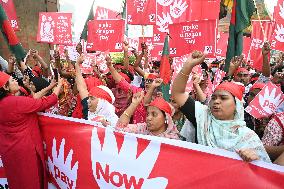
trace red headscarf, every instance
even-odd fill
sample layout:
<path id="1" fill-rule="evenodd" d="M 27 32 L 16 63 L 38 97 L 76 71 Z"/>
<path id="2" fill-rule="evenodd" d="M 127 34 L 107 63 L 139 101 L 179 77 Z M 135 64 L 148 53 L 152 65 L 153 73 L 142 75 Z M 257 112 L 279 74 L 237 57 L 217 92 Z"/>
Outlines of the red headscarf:
<path id="1" fill-rule="evenodd" d="M 172 110 L 168 102 L 167 103 L 164 99 L 159 97 L 160 98 L 155 98 L 149 105 L 149 106 L 153 106 L 158 108 L 166 113 L 170 114 L 171 116 Z"/>
<path id="2" fill-rule="evenodd" d="M 4 72 L 0 72 L 0 88 L 2 88 L 8 81 L 10 77 L 10 75 L 8 75 L 8 74 Z"/>
<path id="3" fill-rule="evenodd" d="M 125 74 L 123 72 L 119 72 L 120 75 L 129 83 L 131 83 L 131 79 Z"/>
<path id="4" fill-rule="evenodd" d="M 233 96 L 237 98 L 241 101 L 242 101 L 243 94 L 245 90 L 245 87 L 241 85 L 231 82 L 224 82 L 222 83 L 216 87 L 215 91 L 214 92 L 218 90 L 224 90 L 231 93 Z"/>
<path id="5" fill-rule="evenodd" d="M 239 68 L 235 71 L 234 75 L 235 77 L 238 73 L 243 72 L 249 74 L 250 74 L 248 70 L 245 68 L 241 67 Z"/>
<path id="6" fill-rule="evenodd" d="M 92 88 L 89 93 L 91 95 L 89 96 L 94 96 L 94 97 L 103 99 L 107 101 L 112 104 L 114 103 L 115 99 L 113 94 L 111 90 L 105 86 L 99 86 Z"/>

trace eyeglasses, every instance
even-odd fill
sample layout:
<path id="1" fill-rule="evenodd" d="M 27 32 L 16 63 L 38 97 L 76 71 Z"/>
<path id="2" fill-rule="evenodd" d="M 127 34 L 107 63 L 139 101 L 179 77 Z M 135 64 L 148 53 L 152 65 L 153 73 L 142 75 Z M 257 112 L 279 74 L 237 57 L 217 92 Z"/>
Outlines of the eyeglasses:
<path id="1" fill-rule="evenodd" d="M 147 84 L 152 83 L 154 81 L 151 79 L 146 79 L 145 82 Z"/>

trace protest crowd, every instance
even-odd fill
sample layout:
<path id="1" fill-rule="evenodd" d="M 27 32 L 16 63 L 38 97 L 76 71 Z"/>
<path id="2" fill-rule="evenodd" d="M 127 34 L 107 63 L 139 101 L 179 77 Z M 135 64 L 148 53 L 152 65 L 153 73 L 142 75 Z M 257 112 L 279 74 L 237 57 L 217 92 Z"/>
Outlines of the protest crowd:
<path id="1" fill-rule="evenodd" d="M 152 60 L 149 45 L 144 41 L 139 41 L 139 48 L 132 47 L 127 40 L 115 41 L 122 44 L 121 48 L 123 56 L 122 62 L 116 62 L 111 53 L 107 52 L 103 58 L 103 63 L 107 72 L 103 72 L 94 59 L 87 59 L 86 48 L 82 42 L 76 43 L 76 60 L 71 60 L 67 47 L 62 54 L 56 46 L 50 57 L 41 57 L 37 50 L 32 47 L 26 52 L 25 56 L 20 59 L 12 52 L 6 60 L 1 57 L 0 88 L 0 153 L 8 180 L 10 188 L 25 188 L 25 183 L 34 183 L 34 188 L 46 188 L 46 170 L 44 149 L 38 123 L 38 112 L 46 113 L 98 122 L 105 126 L 119 132 L 125 132 L 162 137 L 174 140 L 180 140 L 235 152 L 246 162 L 251 162 L 257 160 L 284 166 L 284 53 L 279 51 L 273 58 L 270 57 L 272 49 L 270 40 L 264 42 L 259 53 L 261 67 L 257 68 L 246 58 L 241 54 L 231 57 L 229 61 L 224 58 L 208 58 L 208 53 L 199 49 L 195 49 L 193 45 L 183 59 L 180 69 L 174 68 L 175 58 L 169 52 L 169 38 L 174 36 L 170 33 L 166 35 L 160 60 Z M 24 176 L 29 169 L 29 176 Z M 130 57 L 135 57 L 131 62 Z"/>

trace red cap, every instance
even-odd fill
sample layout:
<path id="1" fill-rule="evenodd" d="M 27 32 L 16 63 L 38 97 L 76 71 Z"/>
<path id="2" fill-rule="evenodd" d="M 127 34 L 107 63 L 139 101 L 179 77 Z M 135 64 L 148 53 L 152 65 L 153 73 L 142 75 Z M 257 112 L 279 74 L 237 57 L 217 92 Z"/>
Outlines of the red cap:
<path id="1" fill-rule="evenodd" d="M 131 79 L 125 74 L 121 72 L 118 73 L 129 83 L 131 83 Z"/>
<path id="2" fill-rule="evenodd" d="M 251 87 L 249 91 L 252 91 L 254 89 L 261 89 L 267 84 L 264 83 L 258 82 L 256 83 Z"/>
<path id="3" fill-rule="evenodd" d="M 4 72 L 0 72 L 0 88 L 2 88 L 8 81 L 11 76 Z"/>
<path id="4" fill-rule="evenodd" d="M 159 97 L 157 98 L 155 98 L 149 105 L 149 106 L 153 106 L 158 108 L 166 113 L 170 114 L 171 116 L 172 110 L 168 102 L 166 102 L 163 98 Z"/>
<path id="5" fill-rule="evenodd" d="M 248 70 L 245 68 L 241 67 L 239 68 L 235 71 L 234 75 L 235 77 L 238 73 L 243 72 L 249 74 L 250 74 Z"/>
<path id="6" fill-rule="evenodd" d="M 148 74 L 148 75 L 146 79 L 153 79 L 153 80 L 159 77 L 159 75 L 157 74 L 152 73 Z"/>
<path id="7" fill-rule="evenodd" d="M 104 86 L 100 85 L 102 86 L 97 86 L 92 88 L 89 93 L 90 96 L 94 96 L 94 97 L 103 99 L 107 101 L 112 104 L 114 103 L 115 99 L 115 98 L 112 92 L 108 87 Z"/>
<path id="8" fill-rule="evenodd" d="M 224 82 L 222 83 L 216 87 L 215 91 L 214 92 L 218 90 L 224 90 L 231 93 L 233 96 L 237 98 L 241 101 L 243 96 L 244 90 L 245 92 L 245 87 L 241 85 L 231 82 Z"/>

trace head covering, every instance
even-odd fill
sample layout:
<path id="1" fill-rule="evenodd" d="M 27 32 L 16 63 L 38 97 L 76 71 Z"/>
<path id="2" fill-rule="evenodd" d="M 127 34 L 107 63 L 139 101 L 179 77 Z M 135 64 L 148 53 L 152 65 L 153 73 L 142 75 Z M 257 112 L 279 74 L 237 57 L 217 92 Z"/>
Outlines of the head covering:
<path id="1" fill-rule="evenodd" d="M 131 83 L 131 80 L 128 75 L 122 72 L 119 72 L 120 75 L 129 83 Z"/>
<path id="2" fill-rule="evenodd" d="M 0 72 L 0 88 L 2 88 L 8 81 L 11 76 L 4 72 Z"/>
<path id="3" fill-rule="evenodd" d="M 166 113 L 170 115 L 172 114 L 172 110 L 168 102 L 167 102 L 162 98 L 158 97 L 160 98 L 155 98 L 149 105 L 149 106 L 153 106 L 158 108 Z"/>
<path id="4" fill-rule="evenodd" d="M 197 101 L 195 103 L 195 114 L 197 126 L 197 134 L 198 144 L 209 146 L 215 148 L 219 148 L 234 152 L 238 150 L 247 148 L 254 149 L 262 161 L 271 162 L 269 157 L 261 141 L 255 132 L 248 128 L 244 119 L 244 110 L 243 103 L 239 99 L 235 97 L 236 105 L 236 109 L 235 113 L 234 120 L 218 120 L 213 116 L 209 107 L 204 105 Z"/>
<path id="5" fill-rule="evenodd" d="M 158 74 L 150 73 L 149 73 L 146 79 L 152 79 L 153 80 L 159 77 Z"/>
<path id="6" fill-rule="evenodd" d="M 233 82 L 224 82 L 222 83 L 216 87 L 215 91 L 214 92 L 218 90 L 224 90 L 231 93 L 232 95 L 241 101 L 243 96 L 244 90 L 245 92 L 245 87 L 243 85 L 237 84 Z"/>
<path id="7" fill-rule="evenodd" d="M 94 97 L 103 99 L 107 101 L 112 104 L 114 103 L 115 99 L 115 98 L 112 92 L 108 87 L 101 85 L 99 86 L 94 87 L 90 90 L 89 94 L 90 96 L 94 96 Z"/>
<path id="8" fill-rule="evenodd" d="M 241 67 L 239 68 L 235 71 L 234 75 L 235 77 L 238 73 L 243 72 L 249 74 L 251 73 L 245 68 Z"/>
<path id="9" fill-rule="evenodd" d="M 260 82 L 258 82 L 253 85 L 252 86 L 249 91 L 252 91 L 254 89 L 261 89 L 267 84 Z"/>
<path id="10" fill-rule="evenodd" d="M 33 77 L 35 78 L 31 78 L 31 80 L 33 83 L 36 89 L 36 91 L 34 91 L 35 93 L 40 91 L 45 88 L 49 86 L 49 82 L 46 80 L 40 77 Z"/>
<path id="11" fill-rule="evenodd" d="M 40 77 L 41 74 L 42 76 L 42 71 L 40 67 L 38 66 L 34 66 L 32 70 L 32 72 L 36 77 Z"/>

